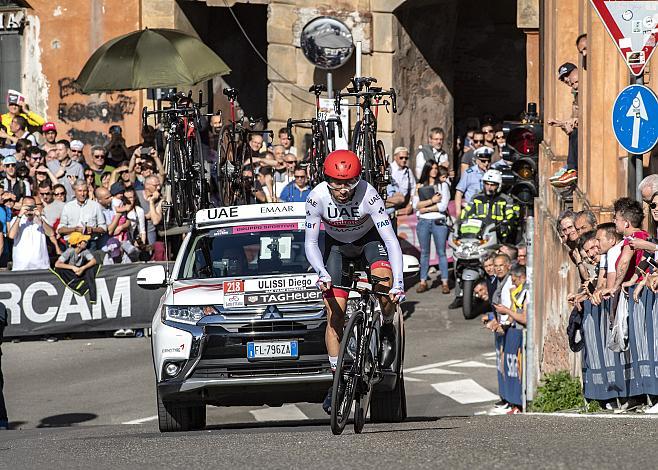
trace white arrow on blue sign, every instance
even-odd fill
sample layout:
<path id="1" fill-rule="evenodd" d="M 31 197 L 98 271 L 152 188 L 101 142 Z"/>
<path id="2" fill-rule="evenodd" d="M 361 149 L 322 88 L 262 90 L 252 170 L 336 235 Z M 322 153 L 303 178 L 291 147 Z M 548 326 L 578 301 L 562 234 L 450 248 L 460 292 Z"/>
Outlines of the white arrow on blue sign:
<path id="1" fill-rule="evenodd" d="M 630 85 L 620 92 L 613 105 L 612 120 L 613 129 L 617 140 L 624 149 L 633 154 L 643 154 L 651 150 L 658 141 L 658 99 L 651 89 L 642 85 Z"/>

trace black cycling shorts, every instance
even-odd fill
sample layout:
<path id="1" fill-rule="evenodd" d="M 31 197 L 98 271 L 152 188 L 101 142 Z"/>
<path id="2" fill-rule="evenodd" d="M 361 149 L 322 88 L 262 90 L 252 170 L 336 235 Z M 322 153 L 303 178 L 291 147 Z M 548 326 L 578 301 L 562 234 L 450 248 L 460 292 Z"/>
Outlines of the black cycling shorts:
<path id="1" fill-rule="evenodd" d="M 337 287 L 342 286 L 351 288 L 353 280 L 348 269 L 349 262 L 354 261 L 359 261 L 365 266 L 370 267 L 379 262 L 385 262 L 388 266 L 388 254 L 385 246 L 376 229 L 374 227 L 362 237 L 354 242 L 346 243 L 338 241 L 327 234 L 325 237 L 325 245 L 323 257 L 325 266 L 332 280 L 332 284 Z"/>

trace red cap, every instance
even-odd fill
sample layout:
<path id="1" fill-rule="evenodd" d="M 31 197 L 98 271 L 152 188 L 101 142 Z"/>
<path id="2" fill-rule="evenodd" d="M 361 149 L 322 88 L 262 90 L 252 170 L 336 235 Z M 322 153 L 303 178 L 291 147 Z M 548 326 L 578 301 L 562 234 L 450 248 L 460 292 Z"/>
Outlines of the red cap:
<path id="1" fill-rule="evenodd" d="M 42 132 L 46 132 L 53 131 L 57 132 L 57 130 L 55 124 L 52 122 L 47 122 L 42 125 Z"/>
<path id="2" fill-rule="evenodd" d="M 339 180 L 347 180 L 360 176 L 361 170 L 361 163 L 358 157 L 354 152 L 347 150 L 335 150 L 328 155 L 324 163 L 324 175 Z"/>

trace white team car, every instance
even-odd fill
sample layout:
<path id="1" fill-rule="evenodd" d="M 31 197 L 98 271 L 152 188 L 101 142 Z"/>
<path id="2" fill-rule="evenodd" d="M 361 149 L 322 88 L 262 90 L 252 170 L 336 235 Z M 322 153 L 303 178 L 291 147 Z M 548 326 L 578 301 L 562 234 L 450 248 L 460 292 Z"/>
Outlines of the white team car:
<path id="1" fill-rule="evenodd" d="M 317 276 L 310 267 L 304 252 L 305 203 L 284 203 L 225 207 L 202 210 L 197 213 L 195 223 L 184 239 L 168 279 L 163 266 L 153 266 L 142 269 L 137 276 L 137 284 L 145 288 L 167 287 L 152 321 L 152 351 L 155 369 L 160 431 L 181 431 L 205 428 L 207 406 L 262 405 L 279 406 L 284 403 L 305 402 L 321 403 L 333 379 L 324 342 L 326 319 L 321 293 L 316 286 Z M 407 264 L 418 264 L 412 256 Z"/>

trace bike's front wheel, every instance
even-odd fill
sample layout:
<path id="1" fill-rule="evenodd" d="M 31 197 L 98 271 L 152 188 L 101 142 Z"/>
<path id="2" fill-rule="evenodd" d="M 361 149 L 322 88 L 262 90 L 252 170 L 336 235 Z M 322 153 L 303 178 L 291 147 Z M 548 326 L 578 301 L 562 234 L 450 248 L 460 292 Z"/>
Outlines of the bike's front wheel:
<path id="1" fill-rule="evenodd" d="M 354 417 L 354 430 L 357 434 L 362 432 L 368 412 L 376 374 L 379 360 L 378 352 L 379 350 L 378 342 L 372 328 L 366 328 L 368 335 L 361 346 L 359 353 L 361 360 L 361 379 L 359 382 L 355 398 Z"/>
<path id="2" fill-rule="evenodd" d="M 365 328 L 364 318 L 362 312 L 355 312 L 350 318 L 345 328 L 341 342 L 336 370 L 334 376 L 331 406 L 331 417 L 330 421 L 333 434 L 338 435 L 342 433 L 349 418 L 360 378 L 361 373 L 359 351 L 359 344 Z"/>

